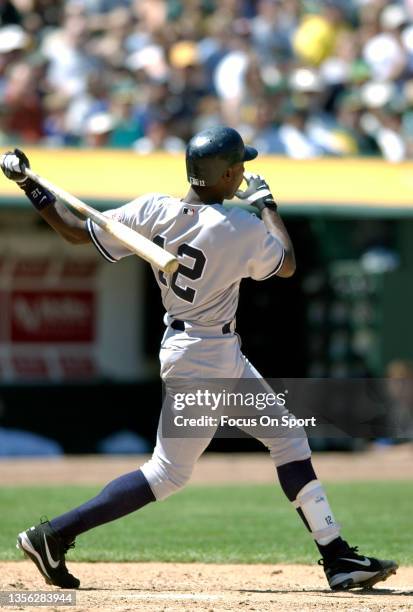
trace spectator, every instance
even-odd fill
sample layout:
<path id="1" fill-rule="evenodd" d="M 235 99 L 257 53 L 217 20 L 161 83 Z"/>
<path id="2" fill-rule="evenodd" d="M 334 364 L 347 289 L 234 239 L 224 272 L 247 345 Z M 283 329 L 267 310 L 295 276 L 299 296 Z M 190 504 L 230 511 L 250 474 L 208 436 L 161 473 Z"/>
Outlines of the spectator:
<path id="1" fill-rule="evenodd" d="M 299 59 L 306 63 L 318 66 L 335 51 L 337 39 L 342 31 L 347 27 L 346 21 L 343 9 L 340 5 L 330 1 L 321 2 L 321 11 L 317 14 L 304 14 L 302 20 L 294 34 L 293 43 L 294 49 Z"/>
<path id="2" fill-rule="evenodd" d="M 108 73 L 102 76 L 99 72 L 91 72 L 86 80 L 85 90 L 80 92 L 78 96 L 67 99 L 67 95 L 60 97 L 66 98 L 65 130 L 68 138 L 68 142 L 77 143 L 82 136 L 85 124 L 91 116 L 100 113 L 104 113 L 109 110 L 110 98 L 110 85 Z"/>
<path id="3" fill-rule="evenodd" d="M 251 29 L 252 43 L 261 61 L 267 64 L 273 63 L 275 58 L 283 59 L 292 57 L 292 40 L 293 34 L 297 26 L 298 12 L 298 2 L 293 3 L 289 3 L 291 10 L 286 10 L 286 2 L 280 2 L 276 0 L 261 0 L 258 2 L 257 15 L 251 20 Z"/>
<path id="4" fill-rule="evenodd" d="M 114 129 L 115 123 L 114 117 L 110 113 L 104 112 L 97 113 L 89 117 L 85 124 L 84 131 L 84 137 L 83 144 L 89 148 L 99 148 L 108 147 L 111 135 Z"/>
<path id="5" fill-rule="evenodd" d="M 21 13 L 21 24 L 28 33 L 40 42 L 45 32 L 49 28 L 57 28 L 61 22 L 63 13 L 63 3 L 52 0 L 34 0 L 26 1 L 19 1 L 18 7 Z"/>
<path id="6" fill-rule="evenodd" d="M 322 152 L 319 146 L 311 138 L 308 133 L 307 127 L 308 113 L 304 110 L 292 107 L 286 114 L 283 122 L 279 129 L 279 138 L 288 156 L 297 159 L 306 159 L 320 156 Z"/>
<path id="7" fill-rule="evenodd" d="M 13 25 L 0 28 L 0 91 L 4 88 L 7 81 L 6 71 L 15 63 L 21 60 L 24 60 L 25 52 L 29 45 L 30 41 L 29 37 L 20 26 L 14 26 Z"/>
<path id="8" fill-rule="evenodd" d="M 364 59 L 370 67 L 373 78 L 379 81 L 390 80 L 396 80 L 401 77 L 407 66 L 407 55 L 402 43 L 400 36 L 402 26 L 406 25 L 407 15 L 401 6 L 392 4 L 385 7 L 381 13 L 380 20 L 374 35 L 368 39 L 363 48 L 362 53 Z"/>
<path id="9" fill-rule="evenodd" d="M 124 89 L 119 89 L 116 93 L 112 94 L 112 100 L 110 110 L 114 121 L 114 125 L 109 140 L 109 146 L 113 148 L 131 148 L 135 142 L 144 135 L 142 126 L 136 119 L 134 115 L 135 101 L 135 97 L 132 90 L 126 88 Z"/>
<path id="10" fill-rule="evenodd" d="M 134 150 L 138 153 L 144 155 L 156 152 L 164 151 L 170 153 L 179 153 L 185 151 L 185 142 L 169 133 L 167 124 L 161 120 L 154 120 L 149 124 L 146 136 L 145 136 L 137 140 L 134 144 Z"/>
<path id="11" fill-rule="evenodd" d="M 395 163 L 413 158 L 413 2 L 398 0 L 337 0 L 302 2 L 298 0 L 65 0 L 0 0 L 0 97 L 3 139 L 41 144 L 127 147 L 147 150 L 178 148 L 194 133 L 211 124 L 224 123 L 235 126 L 262 151 L 302 158 L 325 155 L 375 154 Z"/>
<path id="12" fill-rule="evenodd" d="M 240 121 L 240 110 L 246 94 L 246 76 L 251 58 L 249 49 L 248 38 L 234 33 L 229 40 L 228 51 L 217 65 L 214 74 L 214 86 L 221 103 L 221 112 L 223 119 L 223 123 L 228 125 L 237 126 Z"/>
<path id="13" fill-rule="evenodd" d="M 255 113 L 254 122 L 254 131 L 251 140 L 251 144 L 258 150 L 260 154 L 285 154 L 286 150 L 285 146 L 280 138 L 276 124 L 276 115 L 274 106 L 268 99 L 263 99 L 258 102 Z"/>
<path id="14" fill-rule="evenodd" d="M 7 118 L 7 129 L 13 136 L 13 138 L 29 143 L 37 143 L 43 135 L 43 110 L 40 95 L 37 86 L 36 74 L 28 63 L 20 62 L 12 65 L 9 70 L 8 79 L 4 93 L 4 102 L 9 110 Z"/>
<path id="15" fill-rule="evenodd" d="M 48 76 L 50 85 L 54 91 L 67 95 L 69 99 L 85 91 L 88 77 L 97 66 L 97 62 L 87 51 L 85 47 L 87 40 L 87 21 L 85 13 L 76 5 L 69 5 L 66 9 L 62 27 L 45 36 L 41 46 L 41 51 L 49 61 Z"/>

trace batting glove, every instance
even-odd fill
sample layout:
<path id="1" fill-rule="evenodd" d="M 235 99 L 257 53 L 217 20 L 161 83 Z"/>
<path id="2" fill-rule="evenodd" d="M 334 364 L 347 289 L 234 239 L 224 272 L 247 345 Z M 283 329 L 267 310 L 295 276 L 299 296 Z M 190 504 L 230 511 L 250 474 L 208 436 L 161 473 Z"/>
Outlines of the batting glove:
<path id="1" fill-rule="evenodd" d="M 259 175 L 254 175 L 246 172 L 244 174 L 244 178 L 247 184 L 247 189 L 244 191 L 238 190 L 235 195 L 242 200 L 246 200 L 261 211 L 266 208 L 276 211 L 277 207 L 268 185 L 263 177 Z"/>
<path id="2" fill-rule="evenodd" d="M 9 179 L 21 183 L 27 180 L 27 178 L 24 172 L 25 168 L 30 168 L 30 164 L 26 155 L 20 149 L 16 149 L 13 151 L 8 151 L 0 157 L 0 165 L 4 175 Z"/>

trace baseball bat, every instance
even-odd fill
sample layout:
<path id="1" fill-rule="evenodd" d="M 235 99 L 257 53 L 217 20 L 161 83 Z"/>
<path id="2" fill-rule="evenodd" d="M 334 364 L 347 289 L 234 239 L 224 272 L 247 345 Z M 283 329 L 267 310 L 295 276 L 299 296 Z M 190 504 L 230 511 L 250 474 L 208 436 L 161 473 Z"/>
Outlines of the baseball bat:
<path id="1" fill-rule="evenodd" d="M 53 184 L 48 180 L 38 175 L 29 168 L 25 168 L 25 174 L 34 181 L 50 191 L 66 205 L 71 209 L 89 218 L 131 251 L 151 264 L 168 274 L 174 273 L 177 269 L 179 264 L 177 258 L 137 232 L 116 220 L 107 217 L 101 213 L 74 196 Z"/>

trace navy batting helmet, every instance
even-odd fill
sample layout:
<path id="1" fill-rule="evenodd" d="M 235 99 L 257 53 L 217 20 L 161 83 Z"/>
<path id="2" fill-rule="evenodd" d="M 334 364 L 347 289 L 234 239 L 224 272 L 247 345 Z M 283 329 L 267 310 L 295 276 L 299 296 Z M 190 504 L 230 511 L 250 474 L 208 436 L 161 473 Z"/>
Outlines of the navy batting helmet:
<path id="1" fill-rule="evenodd" d="M 252 147 L 245 145 L 239 133 L 230 127 L 218 126 L 203 131 L 195 135 L 188 144 L 186 150 L 186 164 L 188 181 L 191 185 L 204 187 L 216 185 L 227 169 L 235 164 L 255 159 L 259 153 Z"/>

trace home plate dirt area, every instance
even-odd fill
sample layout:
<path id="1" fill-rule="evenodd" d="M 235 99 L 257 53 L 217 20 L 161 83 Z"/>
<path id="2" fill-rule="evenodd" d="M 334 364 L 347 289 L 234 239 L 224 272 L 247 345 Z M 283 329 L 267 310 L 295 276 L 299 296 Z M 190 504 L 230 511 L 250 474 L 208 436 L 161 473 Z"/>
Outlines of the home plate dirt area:
<path id="1" fill-rule="evenodd" d="M 329 590 L 321 567 L 317 565 L 233 565 L 158 563 L 69 563 L 70 570 L 81 579 L 82 587 L 76 593 L 76 604 L 64 608 L 77 612 L 90 610 L 97 611 L 179 612 L 274 611 L 341 610 L 362 612 L 396 610 L 413 610 L 413 567 L 401 567 L 396 574 L 369 591 L 359 590 L 335 593 Z M 10 484 L 27 484 L 35 473 L 38 484 L 88 483 L 101 484 L 141 464 L 145 458 L 116 459 L 91 457 L 52 461 L 30 461 L 30 469 L 27 462 L 17 460 L 1 462 L 0 486 Z M 314 462 L 320 478 L 329 481 L 372 480 L 397 478 L 408 481 L 413 480 L 413 452 L 411 446 L 404 445 L 398 448 L 359 454 L 323 454 L 315 457 Z M 206 455 L 197 466 L 192 482 L 198 484 L 232 482 L 274 482 L 273 468 L 267 458 L 258 454 L 233 456 Z M 30 561 L 0 562 L 0 591 L 10 592 L 31 590 L 58 593 L 62 591 L 45 584 Z M 55 611 L 63 608 L 56 605 L 33 606 L 20 604 L 6 609 Z"/>

